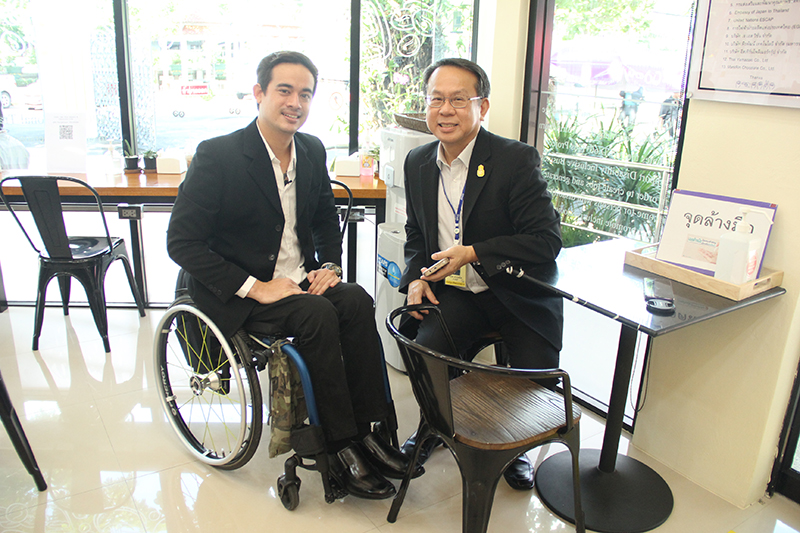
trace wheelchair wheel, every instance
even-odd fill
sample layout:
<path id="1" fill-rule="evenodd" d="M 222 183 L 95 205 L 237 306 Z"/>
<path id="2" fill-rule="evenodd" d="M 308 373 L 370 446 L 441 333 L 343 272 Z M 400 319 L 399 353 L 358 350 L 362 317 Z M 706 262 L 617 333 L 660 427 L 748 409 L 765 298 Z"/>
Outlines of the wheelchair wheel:
<path id="1" fill-rule="evenodd" d="M 285 508 L 290 511 L 294 510 L 298 507 L 300 499 L 299 492 L 301 481 L 300 479 L 295 477 L 295 480 L 289 481 L 285 475 L 281 475 L 278 479 L 277 483 L 278 493 L 282 503 Z"/>
<path id="2" fill-rule="evenodd" d="M 224 469 L 236 469 L 247 463 L 256 451 L 262 434 L 262 394 L 256 370 L 251 366 L 241 362 L 249 360 L 249 350 L 244 341 L 237 336 L 227 340 L 215 324 L 195 306 L 179 301 L 169 308 L 159 323 L 154 346 L 156 379 L 160 398 L 167 417 L 178 435 L 193 455 L 203 462 Z"/>

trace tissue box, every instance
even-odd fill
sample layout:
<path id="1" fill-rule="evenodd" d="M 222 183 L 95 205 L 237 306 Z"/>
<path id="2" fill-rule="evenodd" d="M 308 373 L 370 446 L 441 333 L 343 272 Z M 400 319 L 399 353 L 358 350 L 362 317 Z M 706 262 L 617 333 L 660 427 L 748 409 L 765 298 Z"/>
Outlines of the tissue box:
<path id="1" fill-rule="evenodd" d="M 177 156 L 159 156 L 156 161 L 157 163 L 157 172 L 161 174 L 180 174 L 187 171 L 186 158 Z"/>
<path id="2" fill-rule="evenodd" d="M 340 158 L 337 158 L 334 165 L 334 173 L 338 176 L 360 176 L 360 159 L 358 153 L 357 153 L 352 156 Z"/>

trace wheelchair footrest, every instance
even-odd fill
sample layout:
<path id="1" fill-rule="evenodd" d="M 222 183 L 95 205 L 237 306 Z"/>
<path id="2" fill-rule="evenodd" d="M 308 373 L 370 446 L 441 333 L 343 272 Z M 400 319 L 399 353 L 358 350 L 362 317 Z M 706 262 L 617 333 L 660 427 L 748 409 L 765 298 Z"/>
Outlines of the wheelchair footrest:
<path id="1" fill-rule="evenodd" d="M 330 504 L 339 499 L 341 499 L 348 495 L 348 493 L 344 488 L 340 486 L 336 479 L 328 475 L 323 475 L 323 482 L 325 493 L 325 499 L 326 503 Z"/>
<path id="2" fill-rule="evenodd" d="M 330 473 L 330 467 L 329 458 L 324 445 L 324 438 L 322 430 L 319 426 L 309 425 L 292 429 L 290 441 L 295 453 L 294 457 L 297 462 L 297 466 L 307 470 L 315 470 L 321 474 L 325 493 L 325 503 L 331 503 L 346 496 L 347 492 Z M 303 460 L 308 458 L 308 462 Z"/>
<path id="3" fill-rule="evenodd" d="M 290 443 L 295 452 L 302 457 L 312 457 L 325 453 L 324 437 L 320 426 L 304 425 L 301 427 L 292 429 L 290 437 Z"/>

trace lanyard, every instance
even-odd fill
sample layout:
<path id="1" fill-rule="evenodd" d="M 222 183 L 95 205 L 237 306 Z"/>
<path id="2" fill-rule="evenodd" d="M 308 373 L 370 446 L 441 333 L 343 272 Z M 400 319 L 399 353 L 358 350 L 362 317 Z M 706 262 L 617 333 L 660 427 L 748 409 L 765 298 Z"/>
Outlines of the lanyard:
<path id="1" fill-rule="evenodd" d="M 445 197 L 455 217 L 455 224 L 454 239 L 456 244 L 459 244 L 461 235 L 460 230 L 460 223 L 463 206 L 463 202 L 465 194 L 466 180 L 459 199 L 458 209 L 454 208 L 452 203 L 449 198 L 445 184 L 442 176 L 440 172 L 440 180 Z"/>

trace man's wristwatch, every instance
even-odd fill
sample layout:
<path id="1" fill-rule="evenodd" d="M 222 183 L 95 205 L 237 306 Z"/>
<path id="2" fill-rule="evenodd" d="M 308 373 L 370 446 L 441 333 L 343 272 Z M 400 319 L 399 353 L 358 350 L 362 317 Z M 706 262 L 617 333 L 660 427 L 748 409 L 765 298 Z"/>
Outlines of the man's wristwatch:
<path id="1" fill-rule="evenodd" d="M 330 262 L 327 262 L 323 264 L 322 263 L 321 268 L 330 270 L 334 272 L 339 278 L 342 278 L 342 274 L 343 274 L 342 268 L 338 265 L 334 263 Z"/>

